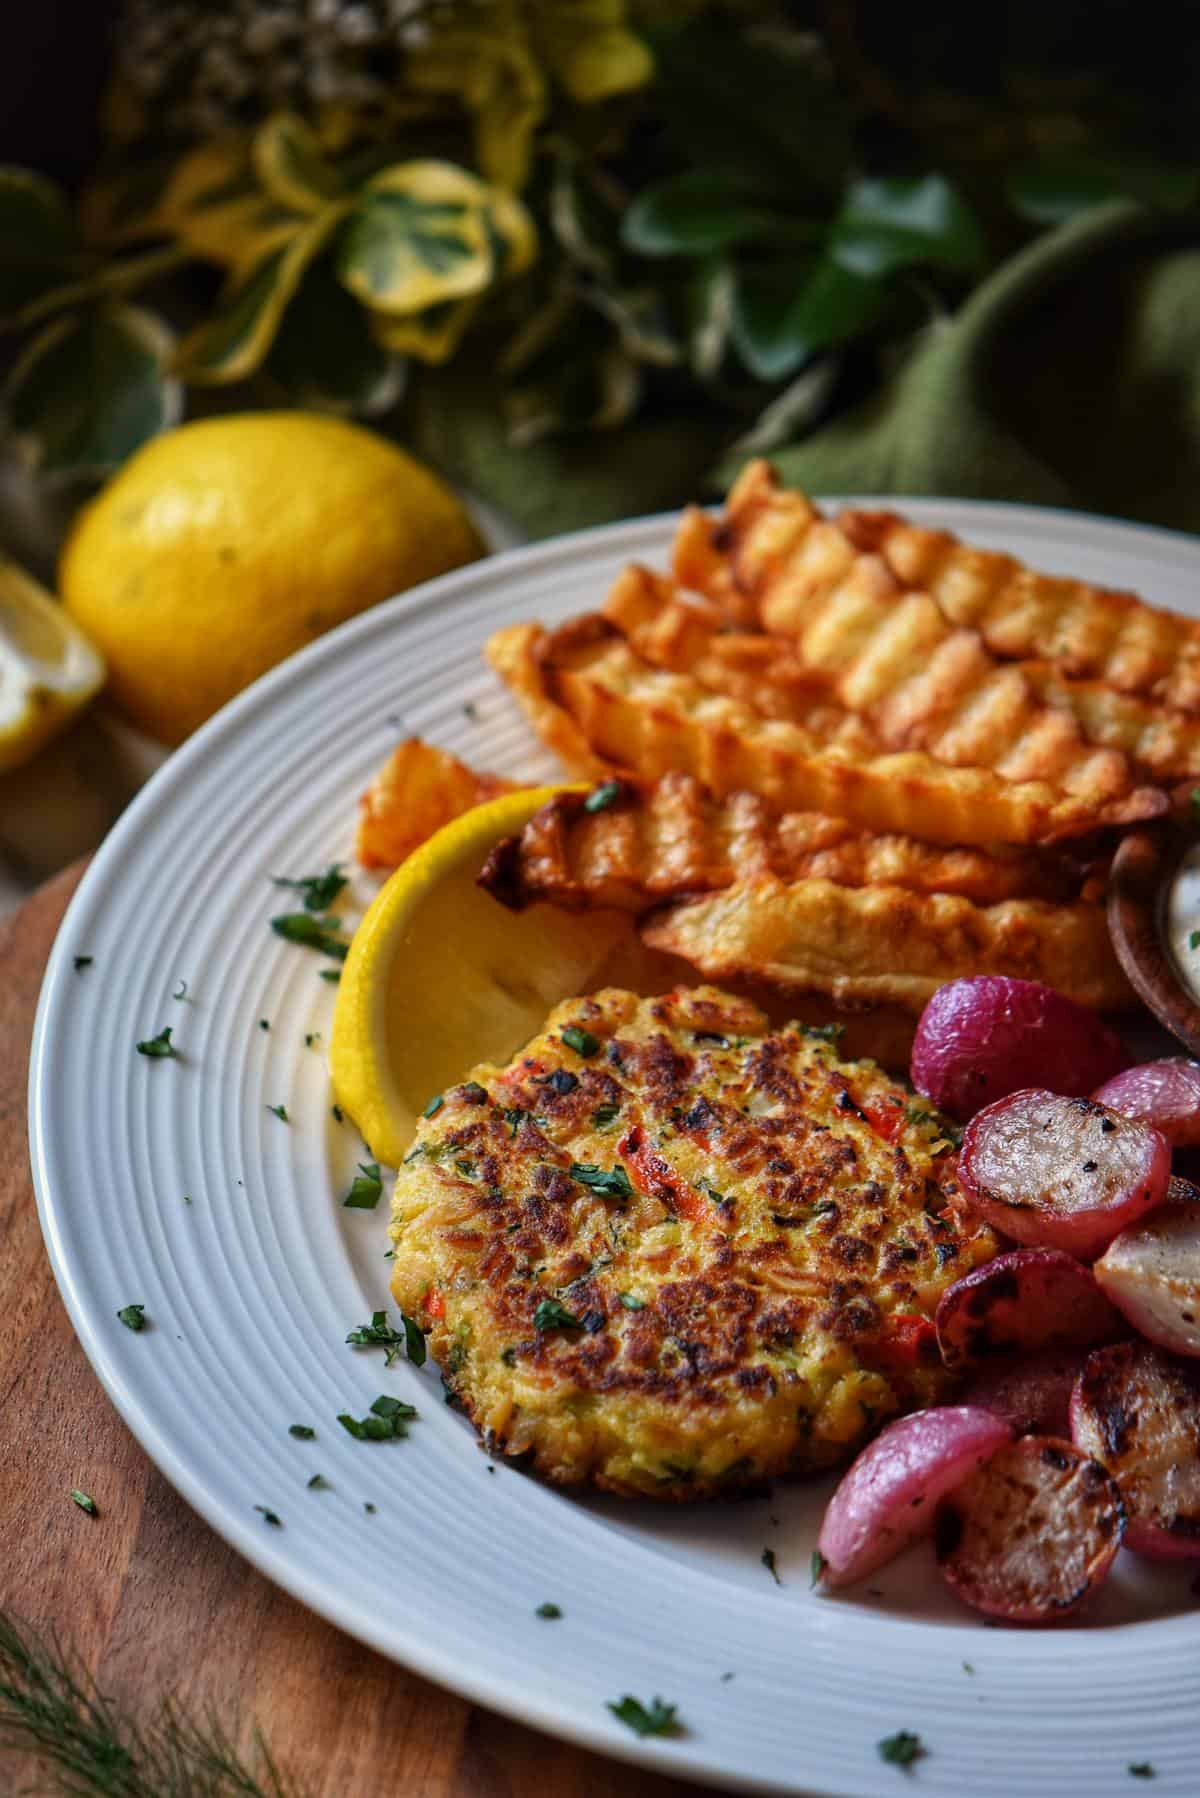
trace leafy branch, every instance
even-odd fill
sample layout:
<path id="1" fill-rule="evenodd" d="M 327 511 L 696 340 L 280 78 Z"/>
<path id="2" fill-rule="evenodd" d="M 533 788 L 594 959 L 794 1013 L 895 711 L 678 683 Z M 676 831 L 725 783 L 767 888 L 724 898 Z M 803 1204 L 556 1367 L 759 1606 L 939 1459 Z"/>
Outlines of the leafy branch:
<path id="1" fill-rule="evenodd" d="M 101 1693 L 76 1656 L 53 1638 L 43 1638 L 0 1612 L 0 1755 L 23 1754 L 39 1765 L 48 1783 L 38 1789 L 78 1798 L 284 1798 L 305 1798 L 305 1788 L 281 1771 L 256 1731 L 249 1761 L 240 1745 L 238 1728 L 231 1731 L 210 1711 L 193 1718 L 168 1698 L 148 1725 L 129 1717 Z"/>

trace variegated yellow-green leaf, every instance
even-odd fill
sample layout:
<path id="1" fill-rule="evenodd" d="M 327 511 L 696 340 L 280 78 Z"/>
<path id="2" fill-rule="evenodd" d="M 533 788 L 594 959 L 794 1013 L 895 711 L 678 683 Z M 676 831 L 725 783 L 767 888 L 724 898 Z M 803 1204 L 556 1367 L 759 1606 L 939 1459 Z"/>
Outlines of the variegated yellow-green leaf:
<path id="1" fill-rule="evenodd" d="M 486 217 L 487 189 L 481 181 L 453 164 L 422 160 L 392 166 L 367 184 L 341 237 L 338 262 L 340 279 L 362 301 L 376 310 L 403 315 L 418 312 L 447 300 L 466 297 L 484 289 L 492 279 L 493 262 Z"/>
<path id="2" fill-rule="evenodd" d="M 8 425 L 23 461 L 47 476 L 108 472 L 148 438 L 178 421 L 182 413 L 182 385 L 165 373 L 174 339 L 160 320 L 139 308 L 107 306 L 54 322 L 34 339 L 11 374 L 3 399 Z"/>
<path id="3" fill-rule="evenodd" d="M 653 74 L 654 64 L 648 48 L 626 26 L 627 7 L 623 0 L 534 0 L 532 26 L 536 47 L 555 77 L 575 101 L 588 105 L 643 86 Z"/>
<path id="4" fill-rule="evenodd" d="M 478 166 L 488 180 L 518 191 L 528 178 L 535 133 L 544 116 L 546 105 L 545 82 L 518 19 L 512 16 L 491 31 L 433 27 L 428 45 L 410 52 L 406 66 L 408 84 L 420 92 L 458 98 L 474 116 Z M 512 15 L 512 7 L 497 10 Z"/>
<path id="5" fill-rule="evenodd" d="M 272 116 L 256 132 L 253 143 L 253 164 L 262 188 L 279 204 L 303 213 L 316 213 L 337 196 L 341 186 L 336 170 L 325 160 L 316 133 L 296 114 L 281 113 Z"/>
<path id="6" fill-rule="evenodd" d="M 245 378 L 258 368 L 269 351 L 288 304 L 307 269 L 348 209 L 335 205 L 305 224 L 287 243 L 271 251 L 247 273 L 233 279 L 212 315 L 182 340 L 175 359 L 175 368 L 189 381 L 206 384 L 225 384 Z"/>
<path id="7" fill-rule="evenodd" d="M 26 305 L 65 280 L 78 265 L 78 238 L 65 198 L 54 183 L 30 171 L 12 166 L 0 166 L 0 318 L 10 318 L 20 312 Z"/>
<path id="8" fill-rule="evenodd" d="M 158 211 L 158 224 L 195 255 L 215 262 L 239 275 L 251 272 L 272 251 L 286 244 L 311 215 L 283 204 L 260 187 L 249 138 L 241 136 L 216 140 L 190 153 L 179 163 Z"/>
<path id="9" fill-rule="evenodd" d="M 486 221 L 492 243 L 494 277 L 503 279 L 512 278 L 524 272 L 536 259 L 538 248 L 537 232 L 532 216 L 519 199 L 500 186 L 489 190 L 486 208 Z"/>
<path id="10" fill-rule="evenodd" d="M 372 315 L 372 334 L 380 345 L 391 351 L 411 356 L 430 365 L 442 365 L 453 355 L 479 306 L 479 298 L 474 296 L 465 299 L 448 301 L 419 313 L 399 317 L 376 313 Z"/>

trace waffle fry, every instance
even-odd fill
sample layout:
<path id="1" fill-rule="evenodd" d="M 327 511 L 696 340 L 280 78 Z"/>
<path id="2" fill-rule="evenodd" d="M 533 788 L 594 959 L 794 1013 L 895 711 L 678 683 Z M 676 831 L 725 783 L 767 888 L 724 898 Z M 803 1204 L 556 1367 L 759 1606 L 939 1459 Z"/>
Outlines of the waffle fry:
<path id="1" fill-rule="evenodd" d="M 1036 843 L 1092 831 L 1100 826 L 1157 815 L 1167 807 L 1164 795 L 1148 788 L 1116 794 L 1082 790 L 1068 792 L 1043 780 L 1014 782 L 990 770 L 945 767 L 921 751 L 883 753 L 867 725 L 835 706 L 808 715 L 803 722 L 764 717 L 745 704 L 709 690 L 693 678 L 651 666 L 636 655 L 606 619 L 590 614 L 550 633 L 533 628 L 501 632 L 488 647 L 493 666 L 508 679 L 539 733 L 552 747 L 586 745 L 593 766 L 585 768 L 578 752 L 568 764 L 586 773 L 612 770 L 651 778 L 675 768 L 691 773 L 720 797 L 741 789 L 757 792 L 779 810 L 822 811 L 873 831 L 914 835 L 939 844 Z"/>
<path id="2" fill-rule="evenodd" d="M 673 771 L 652 782 L 624 782 L 613 804 L 589 813 L 582 793 L 560 793 L 536 814 L 521 834 L 496 846 L 481 876 L 481 883 L 506 904 L 518 908 L 540 900 L 571 909 L 612 908 L 643 911 L 667 899 L 719 890 L 741 880 L 770 876 L 786 882 L 817 878 L 852 887 L 888 885 L 920 893 L 953 893 L 985 905 L 1022 895 L 1057 901 L 1077 899 L 1086 875 L 1079 866 L 1049 852 L 993 852 L 964 848 L 940 848 L 898 835 L 872 836 L 856 831 L 843 821 L 811 812 L 775 816 L 759 796 L 745 791 L 714 800 L 692 776 Z"/>
<path id="3" fill-rule="evenodd" d="M 854 888 L 815 878 L 787 884 L 771 876 L 759 876 L 676 906 L 644 923 L 641 933 L 650 946 L 687 960 L 709 979 L 756 979 L 799 992 L 816 991 L 840 1003 L 890 1003 L 918 1013 L 939 985 L 959 977 L 990 972 L 1048 983 L 1081 1003 L 1102 1009 L 1121 1009 L 1135 1002 L 1108 939 L 1103 908 L 1087 904 L 1057 905 L 1034 899 L 1011 899 L 988 907 L 948 894 L 917 894 L 889 885 Z"/>
<path id="4" fill-rule="evenodd" d="M 361 799 L 354 854 L 364 867 L 395 867 L 439 829 L 475 805 L 513 790 L 516 784 L 496 774 L 476 772 L 449 753 L 416 738 L 408 738 L 394 750 Z"/>
<path id="5" fill-rule="evenodd" d="M 877 751 L 920 749 L 950 766 L 993 770 L 1010 781 L 1042 781 L 1104 804 L 1135 793 L 1137 776 L 1121 751 L 1090 746 L 1070 713 L 1041 705 L 1020 670 L 992 665 L 974 633 L 948 631 L 928 595 L 904 595 L 893 605 L 865 655 L 842 647 L 853 635 L 852 621 L 843 628 L 843 588 L 814 603 L 812 632 L 787 639 L 731 629 L 718 608 L 684 602 L 668 580 L 632 566 L 616 580 L 604 611 L 646 661 L 696 678 L 703 686 L 751 706 L 767 718 L 784 719 L 821 731 L 841 728 L 835 704 L 861 721 L 864 748 L 871 741 Z M 828 646 L 822 667 L 808 644 L 817 635 Z M 844 659 L 849 671 L 838 679 L 830 664 Z M 857 586 L 858 568 L 853 566 L 845 586 Z"/>
<path id="6" fill-rule="evenodd" d="M 1065 677 L 1100 681 L 1119 692 L 1143 697 L 1200 716 L 1200 621 L 1151 607 L 1131 593 L 1099 588 L 1081 580 L 1038 574 L 1003 553 L 967 547 L 950 533 L 922 529 L 891 513 L 860 510 L 841 513 L 837 524 L 856 548 L 879 555 L 902 584 L 930 592 L 949 621 L 978 630 L 992 655 L 1005 659 L 1050 661 Z"/>
<path id="7" fill-rule="evenodd" d="M 1200 721 L 1135 693 L 1120 693 L 1100 679 L 1078 681 L 1051 661 L 1005 660 L 973 614 L 949 615 L 942 594 L 919 590 L 920 557 L 910 558 L 902 571 L 876 550 L 875 536 L 885 541 L 887 514 L 844 513 L 836 522 L 823 518 L 802 494 L 781 488 L 767 463 L 752 463 L 730 493 L 724 516 L 715 524 L 699 512 L 686 515 L 677 536 L 673 560 L 676 579 L 713 599 L 723 617 L 785 637 L 795 645 L 797 673 L 823 681 L 842 704 L 870 719 L 890 746 L 921 746 L 958 765 L 994 765 L 1008 734 L 1032 769 L 1046 752 L 1058 756 L 1073 740 L 1124 755 L 1144 776 L 1172 782 L 1200 775 Z"/>

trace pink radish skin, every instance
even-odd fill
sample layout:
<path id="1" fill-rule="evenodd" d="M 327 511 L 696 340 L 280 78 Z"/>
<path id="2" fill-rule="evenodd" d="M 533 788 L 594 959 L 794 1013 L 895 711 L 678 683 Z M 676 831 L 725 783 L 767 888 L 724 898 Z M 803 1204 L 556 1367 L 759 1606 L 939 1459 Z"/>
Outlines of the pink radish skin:
<path id="1" fill-rule="evenodd" d="M 966 1129 L 957 1170 L 965 1196 L 988 1223 L 1026 1246 L 1060 1249 L 1086 1263 L 1096 1259 L 1122 1230 L 1139 1221 L 1165 1198 L 1171 1167 L 1171 1148 L 1161 1133 L 1084 1098 L 1069 1098 L 1033 1088 L 1012 1094 L 981 1111 Z"/>
<path id="2" fill-rule="evenodd" d="M 1141 1064 L 1126 1069 L 1097 1089 L 1092 1098 L 1125 1116 L 1145 1122 L 1158 1129 L 1175 1148 L 1200 1146 L 1200 1063 L 1183 1056 Z"/>
<path id="3" fill-rule="evenodd" d="M 1070 1407 L 1072 1392 L 1083 1364 L 1084 1352 L 1061 1350 L 1024 1357 L 1008 1357 L 988 1365 L 973 1377 L 963 1396 L 964 1403 L 989 1410 L 1009 1424 L 1015 1434 L 1070 1435 Z"/>
<path id="4" fill-rule="evenodd" d="M 915 1033 L 910 1075 L 916 1089 L 949 1115 L 965 1123 L 986 1105 L 1021 1089 L 1042 1086 L 1073 1096 L 1084 1096 L 1128 1066 L 1131 1059 L 1123 1043 L 1095 1014 L 1040 983 L 999 976 L 981 976 L 955 980 L 940 988 L 926 1004 Z"/>
<path id="5" fill-rule="evenodd" d="M 971 1406 L 932 1408 L 895 1421 L 861 1452 L 841 1481 L 826 1510 L 817 1544 L 824 1563 L 823 1578 L 829 1586 L 844 1587 L 863 1579 L 931 1529 L 937 1501 L 1012 1438 L 1008 1425 L 991 1413 Z"/>
<path id="6" fill-rule="evenodd" d="M 1030 1434 L 1005 1447 L 943 1501 L 936 1520 L 935 1541 L 938 1560 L 948 1584 L 964 1602 L 983 1613 L 1019 1623 L 1058 1623 L 1076 1612 L 1105 1580 L 1121 1543 L 1125 1512 L 1119 1488 L 1101 1464 L 1065 1439 Z"/>
<path id="7" fill-rule="evenodd" d="M 1071 1400 L 1071 1434 L 1078 1447 L 1102 1461 L 1119 1486 L 1129 1516 L 1125 1545 L 1136 1553 L 1155 1560 L 1194 1560 L 1200 1558 L 1200 1373 L 1195 1364 L 1175 1359 L 1148 1343 L 1130 1341 L 1094 1350 L 1087 1358 Z"/>
<path id="8" fill-rule="evenodd" d="M 935 1319 L 939 1345 L 946 1366 L 957 1369 L 976 1365 L 990 1356 L 1013 1351 L 1030 1352 L 1053 1348 L 1088 1348 L 1125 1334 L 1124 1318 L 1099 1287 L 1090 1269 L 1066 1253 L 1052 1249 L 1019 1249 L 1002 1254 L 953 1283 L 940 1300 Z"/>
<path id="9" fill-rule="evenodd" d="M 1129 1322 L 1143 1336 L 1173 1354 L 1200 1358 L 1200 1193 L 1191 1183 L 1173 1178 L 1168 1189 L 1168 1201 L 1142 1223 L 1120 1233 L 1095 1266 L 1096 1281 Z"/>

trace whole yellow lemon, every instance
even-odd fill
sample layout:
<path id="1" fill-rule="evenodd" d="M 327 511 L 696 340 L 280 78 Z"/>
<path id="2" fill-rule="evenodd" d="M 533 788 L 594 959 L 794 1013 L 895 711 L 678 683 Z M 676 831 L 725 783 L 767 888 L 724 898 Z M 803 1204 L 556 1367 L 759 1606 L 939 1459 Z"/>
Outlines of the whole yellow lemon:
<path id="1" fill-rule="evenodd" d="M 435 476 L 390 442 L 352 424 L 304 412 L 263 412 L 191 422 L 153 439 L 134 455 L 81 513 L 65 545 L 59 568 L 60 592 L 67 609 L 108 660 L 110 695 L 135 724 L 165 743 L 176 744 L 250 682 L 325 631 L 391 595 L 480 556 L 484 546 L 459 501 Z"/>

